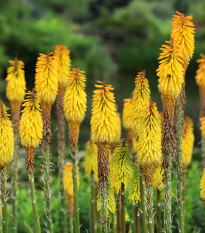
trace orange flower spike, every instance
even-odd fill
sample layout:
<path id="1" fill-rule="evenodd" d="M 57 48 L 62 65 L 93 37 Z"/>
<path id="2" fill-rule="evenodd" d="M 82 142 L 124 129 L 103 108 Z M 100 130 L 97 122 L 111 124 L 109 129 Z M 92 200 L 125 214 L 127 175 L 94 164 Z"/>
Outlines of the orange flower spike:
<path id="1" fill-rule="evenodd" d="M 171 36 L 174 40 L 174 42 L 181 46 L 181 47 L 183 50 L 183 57 L 185 58 L 186 64 L 187 65 L 192 57 L 193 56 L 195 40 L 194 37 L 195 30 L 193 22 L 189 21 L 192 20 L 192 16 L 183 16 L 185 15 L 177 11 L 176 12 L 177 14 L 173 16 L 172 29 L 173 27 Z"/>

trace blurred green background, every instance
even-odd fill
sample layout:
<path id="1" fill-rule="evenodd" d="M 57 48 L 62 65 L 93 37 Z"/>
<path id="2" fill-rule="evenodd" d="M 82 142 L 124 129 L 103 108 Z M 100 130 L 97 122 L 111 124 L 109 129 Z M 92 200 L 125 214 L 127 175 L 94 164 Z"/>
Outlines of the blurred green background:
<path id="1" fill-rule="evenodd" d="M 17 53 L 19 58 L 24 61 L 27 84 L 27 89 L 31 90 L 34 84 L 35 66 L 38 54 L 54 50 L 56 45 L 65 44 L 71 51 L 72 68 L 77 64 L 81 70 L 85 70 L 87 79 L 86 90 L 88 97 L 88 103 L 86 117 L 81 127 L 80 136 L 80 150 L 84 151 L 86 142 L 90 136 L 90 123 L 92 95 L 97 80 L 105 80 L 115 88 L 114 92 L 119 112 L 122 113 L 123 99 L 130 97 L 134 87 L 134 79 L 137 73 L 145 69 L 152 93 L 152 100 L 157 103 L 160 111 L 162 111 L 161 98 L 157 88 L 156 70 L 158 66 L 158 59 L 161 45 L 170 37 L 172 17 L 176 10 L 191 16 L 196 27 L 196 43 L 194 55 L 191 61 L 186 74 L 186 93 L 187 99 L 186 112 L 194 121 L 195 129 L 195 148 L 196 152 L 193 157 L 195 161 L 190 169 L 188 187 L 189 232 L 205 232 L 202 200 L 199 196 L 199 183 L 201 172 L 199 148 L 200 144 L 199 105 L 199 97 L 198 88 L 195 82 L 195 77 L 197 66 L 196 60 L 200 57 L 200 53 L 205 53 L 205 0 L 199 0 L 72 0 L 0 0 L 0 97 L 9 105 L 5 95 L 6 81 L 5 83 L 6 70 L 9 65 L 8 60 L 13 59 Z M 27 181 L 25 170 L 24 152 L 22 149 L 21 172 L 21 190 L 19 194 L 19 226 L 20 232 L 28 232 L 25 222 L 20 220 L 26 219 L 26 223 L 33 226 L 31 207 L 27 195 Z M 81 177 L 80 196 L 82 232 L 89 228 L 89 191 L 88 180 L 82 172 Z M 54 224 L 55 232 L 60 232 L 58 225 L 59 211 L 57 189 L 58 191 L 58 181 L 55 177 L 53 190 L 54 202 Z M 57 165 L 56 138 L 56 127 L 55 106 L 52 111 L 53 151 L 53 162 Z M 37 165 L 36 176 L 40 181 L 39 167 L 42 161 L 37 157 L 36 161 Z M 39 190 L 38 197 L 40 201 L 39 208 L 42 216 L 42 202 L 43 196 Z M 57 174 L 56 165 L 54 165 L 54 174 Z M 70 159 L 68 148 L 66 157 Z M 122 136 L 125 137 L 125 133 L 122 129 Z M 83 158 L 80 166 L 83 166 Z"/>

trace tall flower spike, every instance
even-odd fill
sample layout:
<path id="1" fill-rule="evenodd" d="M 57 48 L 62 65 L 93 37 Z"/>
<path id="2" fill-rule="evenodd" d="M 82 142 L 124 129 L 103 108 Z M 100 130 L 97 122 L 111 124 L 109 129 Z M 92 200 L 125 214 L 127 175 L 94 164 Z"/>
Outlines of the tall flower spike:
<path id="1" fill-rule="evenodd" d="M 200 95 L 200 117 L 205 117 L 205 55 L 203 54 L 201 54 L 201 58 L 196 61 L 200 64 L 199 65 L 196 75 L 196 81 L 199 87 Z"/>
<path id="2" fill-rule="evenodd" d="M 170 42 L 166 41 L 168 43 L 164 45 L 163 44 L 161 49 L 162 51 L 158 59 L 160 60 L 159 64 L 159 68 L 157 70 L 157 75 L 159 78 L 159 83 L 158 87 L 160 92 L 162 96 L 163 103 L 166 107 L 166 108 L 171 110 L 173 113 L 175 103 L 180 93 L 182 85 L 184 81 L 184 75 L 183 77 L 184 72 L 183 65 L 182 67 L 183 61 L 182 50 L 179 45 L 177 45 L 171 40 Z"/>
<path id="3" fill-rule="evenodd" d="M 35 82 L 36 90 L 39 96 L 41 101 L 48 103 L 50 105 L 52 105 L 56 98 L 57 93 L 58 89 L 58 81 L 57 68 L 58 70 L 57 62 L 57 58 L 54 56 L 52 56 L 53 52 L 45 54 L 40 53 L 40 55 L 38 58 L 36 65 L 36 69 Z"/>
<path id="4" fill-rule="evenodd" d="M 6 79 L 7 83 L 6 91 L 6 95 L 10 102 L 11 106 L 11 114 L 12 118 L 13 126 L 15 130 L 18 130 L 19 124 L 20 112 L 20 108 L 21 104 L 24 99 L 26 87 L 25 74 L 24 69 L 24 65 L 23 61 L 18 60 L 17 56 L 16 55 L 15 60 L 11 60 L 8 62 L 12 65 L 7 69 L 7 75 Z"/>
<path id="5" fill-rule="evenodd" d="M 194 137 L 193 126 L 193 122 L 191 118 L 187 117 L 186 116 L 184 123 L 183 130 L 182 147 L 182 158 L 183 170 L 186 171 L 191 161 L 193 148 L 194 144 Z"/>
<path id="6" fill-rule="evenodd" d="M 46 140 L 50 143 L 51 135 L 51 125 L 50 127 L 51 121 L 51 115 L 50 117 L 51 111 L 51 107 L 56 98 L 58 87 L 57 68 L 56 57 L 52 56 L 52 51 L 51 53 L 47 52 L 47 54 L 40 54 L 37 61 L 36 66 L 35 83 L 35 87 L 41 102 L 42 113 L 43 123 L 43 135 Z"/>
<path id="7" fill-rule="evenodd" d="M 67 87 L 68 78 L 70 70 L 71 65 L 70 54 L 70 50 L 64 45 L 57 45 L 55 50 L 54 53 L 55 58 L 56 56 L 56 61 L 58 65 L 57 71 L 58 75 L 58 88 L 61 89 L 65 89 L 66 85 Z"/>
<path id="8" fill-rule="evenodd" d="M 132 172 L 131 165 L 129 150 L 127 143 L 123 140 L 121 140 L 121 141 L 114 152 L 112 159 L 110 170 L 110 175 L 113 188 L 116 194 L 118 194 L 121 190 L 121 186 L 122 184 L 126 187 L 132 176 Z"/>
<path id="9" fill-rule="evenodd" d="M 114 140 L 114 142 L 112 143 L 112 147 L 115 148 L 116 148 L 117 144 L 120 140 L 121 134 L 121 121 L 120 114 L 118 113 L 116 113 L 116 124 L 115 122 L 116 126 L 116 132 Z"/>
<path id="10" fill-rule="evenodd" d="M 141 116 L 140 121 L 139 135 L 138 146 L 138 161 L 140 165 L 148 164 L 152 163 L 156 163 L 160 162 L 162 157 L 161 148 L 161 125 L 160 116 L 157 109 L 156 105 L 157 104 L 152 102 L 146 106 Z"/>
<path id="11" fill-rule="evenodd" d="M 160 116 L 157 109 L 156 104 L 157 103 L 150 102 L 145 108 L 143 112 L 142 113 L 140 120 L 139 137 L 137 146 L 138 150 L 138 155 L 137 153 L 138 161 L 139 163 L 142 168 L 145 178 L 146 185 L 148 186 L 152 185 L 154 174 L 156 168 L 156 164 L 160 162 L 162 160 L 161 143 L 161 125 Z"/>
<path id="12" fill-rule="evenodd" d="M 200 195 L 203 200 L 203 201 L 205 205 L 205 169 L 204 167 L 203 174 L 201 180 L 200 187 L 201 191 Z"/>
<path id="13" fill-rule="evenodd" d="M 85 116 L 86 107 L 87 100 L 87 96 L 85 92 L 85 83 L 86 79 L 84 73 L 84 71 L 80 71 L 76 65 L 74 69 L 70 72 L 69 76 L 68 83 L 65 93 L 64 100 L 64 110 L 65 116 L 68 122 L 69 127 L 69 131 L 70 145 L 72 150 L 76 151 L 77 147 L 78 140 L 79 134 L 79 127 Z"/>
<path id="14" fill-rule="evenodd" d="M 106 140 L 106 142 L 110 143 L 114 142 L 116 135 L 116 108 L 114 94 L 110 91 L 114 89 L 111 85 L 107 85 L 105 81 L 103 82 L 98 81 L 99 85 L 95 85 L 98 89 L 94 91 L 92 108 L 91 127 L 92 134 L 92 138 L 96 143 L 103 142 L 103 144 Z"/>
<path id="15" fill-rule="evenodd" d="M 13 157 L 14 147 L 14 135 L 12 127 L 12 124 L 8 117 L 7 110 L 7 109 L 2 100 L 0 99 L 0 141 L 0 169 L 6 169 L 10 163 Z"/>
<path id="16" fill-rule="evenodd" d="M 22 115 L 21 117 L 19 130 L 21 139 L 21 143 L 26 149 L 26 159 L 27 171 L 32 170 L 33 172 L 33 162 L 35 150 L 39 145 L 41 142 L 43 135 L 43 125 L 41 112 L 40 107 L 40 101 L 34 88 L 33 90 L 28 92 L 27 95 L 26 99 L 23 105 L 24 109 L 22 111 Z"/>
<path id="17" fill-rule="evenodd" d="M 135 137 L 139 136 L 138 135 L 140 120 L 141 113 L 145 105 L 149 103 L 150 95 L 150 91 L 148 81 L 145 77 L 145 71 L 141 72 L 139 72 L 135 80 L 135 87 L 131 104 L 132 122 L 132 129 Z"/>
<path id="18" fill-rule="evenodd" d="M 133 150 L 133 145 L 134 141 L 132 140 L 134 140 L 132 128 L 132 117 L 131 104 L 131 100 L 129 97 L 128 99 L 124 99 L 123 113 L 122 114 L 123 125 L 126 130 L 127 138 L 129 146 L 130 151 L 132 154 Z"/>
<path id="19" fill-rule="evenodd" d="M 194 51 L 194 47 L 195 41 L 194 36 L 195 30 L 193 22 L 189 21 L 192 19 L 192 16 L 183 16 L 185 15 L 181 13 L 177 11 L 176 10 L 177 15 L 174 15 L 173 18 L 174 21 L 172 23 L 172 30 L 171 39 L 172 37 L 174 39 L 174 43 L 176 43 L 181 46 L 181 47 L 183 50 L 183 56 L 185 59 L 186 66 L 188 65 L 189 61 L 192 57 Z"/>
<path id="20" fill-rule="evenodd" d="M 139 166 L 136 164 L 134 164 L 132 177 L 131 180 L 130 185 L 129 196 L 128 198 L 132 204 L 138 204 L 140 201 L 140 179 Z"/>
<path id="21" fill-rule="evenodd" d="M 87 175 L 90 175 L 92 171 L 94 173 L 94 177 L 96 184 L 98 181 L 98 175 L 97 158 L 97 145 L 93 142 L 95 141 L 89 140 L 87 143 L 86 151 L 85 164 L 85 171 Z"/>
<path id="22" fill-rule="evenodd" d="M 98 177 L 99 181 L 98 184 L 101 201 L 102 206 L 101 207 L 101 219 L 103 232 L 107 232 L 108 223 L 107 204 L 107 198 L 109 198 L 107 191 L 108 191 L 108 185 L 109 163 L 109 158 L 111 146 L 111 143 L 115 142 L 116 132 L 116 107 L 114 95 L 111 91 L 113 89 L 111 85 L 107 85 L 105 81 L 103 82 L 98 81 L 99 85 L 95 85 L 98 89 L 94 91 L 92 107 L 91 128 L 91 138 L 97 143 L 98 153 Z"/>

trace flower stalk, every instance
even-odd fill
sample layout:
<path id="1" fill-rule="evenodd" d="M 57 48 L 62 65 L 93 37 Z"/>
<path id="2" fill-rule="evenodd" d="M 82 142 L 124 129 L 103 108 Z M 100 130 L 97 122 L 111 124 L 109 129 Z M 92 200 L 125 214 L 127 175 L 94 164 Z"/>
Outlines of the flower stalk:
<path id="1" fill-rule="evenodd" d="M 96 187 L 94 178 L 94 174 L 92 170 L 91 175 L 91 206 L 92 222 L 92 233 L 97 233 L 97 218 L 96 211 L 97 213 L 96 208 Z"/>
<path id="2" fill-rule="evenodd" d="M 141 215 L 142 225 L 141 223 L 142 227 L 142 233 L 147 233 L 147 226 L 146 211 L 146 199 L 145 184 L 144 177 L 142 172 L 140 172 L 140 197 L 141 201 L 140 203 Z"/>
<path id="3" fill-rule="evenodd" d="M 41 230 L 39 218 L 38 214 L 37 205 L 35 190 L 34 180 L 33 171 L 32 171 L 28 172 L 28 174 L 30 187 L 32 206 L 33 207 L 34 221 L 35 225 L 36 233 L 41 233 Z"/>
<path id="4" fill-rule="evenodd" d="M 161 191 L 159 190 L 157 190 L 157 232 L 160 233 L 161 233 L 161 228 L 162 224 L 161 217 Z"/>
<path id="5" fill-rule="evenodd" d="M 2 233 L 6 233 L 8 232 L 7 215 L 7 204 L 6 187 L 6 182 L 7 178 L 6 171 L 3 169 L 1 169 L 0 172 L 1 189 L 1 194 L 2 210 Z"/>
<path id="6" fill-rule="evenodd" d="M 153 188 L 150 184 L 150 186 L 146 188 L 147 202 L 147 212 L 148 222 L 147 220 L 148 224 L 148 232 L 150 233 L 154 233 L 154 225 L 153 210 Z"/>

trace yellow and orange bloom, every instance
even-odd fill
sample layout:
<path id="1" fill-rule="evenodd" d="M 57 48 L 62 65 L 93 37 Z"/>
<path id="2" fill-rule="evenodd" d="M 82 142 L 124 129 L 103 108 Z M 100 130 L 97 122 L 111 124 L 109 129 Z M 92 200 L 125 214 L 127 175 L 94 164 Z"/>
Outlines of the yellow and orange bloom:
<path id="1" fill-rule="evenodd" d="M 9 118 L 7 113 L 7 109 L 2 100 L 0 98 L 0 139 L 1 137 L 0 144 L 0 169 L 6 169 L 10 163 L 13 157 L 14 149 L 14 135 L 12 125 L 12 123 Z"/>
<path id="2" fill-rule="evenodd" d="M 97 145 L 93 142 L 95 141 L 89 140 L 87 143 L 86 151 L 85 162 L 85 171 L 87 175 L 89 175 L 93 172 L 95 181 L 97 184 L 98 180 L 98 168 L 97 164 L 98 166 L 97 157 Z"/>
<path id="3" fill-rule="evenodd" d="M 190 163 L 192 158 L 192 154 L 194 143 L 194 137 L 193 126 L 193 122 L 191 118 L 186 116 L 183 128 L 182 146 L 182 158 L 183 170 L 186 171 Z"/>
<path id="4" fill-rule="evenodd" d="M 185 70 L 189 62 L 192 57 L 194 51 L 195 43 L 194 35 L 195 31 L 194 25 L 192 21 L 192 16 L 184 16 L 184 14 L 177 11 L 177 14 L 173 16 L 172 28 L 172 32 L 171 36 L 176 44 L 180 45 L 183 51 L 183 56 L 185 63 L 184 69 L 185 67 Z"/>
<path id="5" fill-rule="evenodd" d="M 98 81 L 99 85 L 95 85 L 98 89 L 94 91 L 92 108 L 91 127 L 91 134 L 92 140 L 93 140 L 97 143 L 101 142 L 104 143 L 104 142 L 111 143 L 115 142 L 116 134 L 116 107 L 114 95 L 111 91 L 114 89 L 111 85 L 106 84 L 106 81 L 102 82 Z"/>
<path id="6" fill-rule="evenodd" d="M 50 53 L 48 52 L 49 53 L 45 54 L 40 53 L 40 57 L 39 55 L 36 65 L 35 84 L 36 90 L 38 94 L 41 101 L 51 105 L 53 104 L 56 98 L 57 93 L 58 89 L 58 77 L 57 68 L 58 70 L 57 62 L 57 58 Z"/>
<path id="7" fill-rule="evenodd" d="M 64 45 L 57 45 L 55 51 L 54 50 L 54 55 L 56 58 L 57 66 L 58 84 L 58 88 L 63 90 L 66 88 L 68 81 L 69 74 L 71 66 L 70 54 L 70 50 Z"/>
<path id="8" fill-rule="evenodd" d="M 39 145 L 40 144 L 43 137 L 43 125 L 41 112 L 40 107 L 40 100 L 37 94 L 33 88 L 33 91 L 27 93 L 27 98 L 23 104 L 24 108 L 22 111 L 19 130 L 21 140 L 21 144 L 26 148 L 26 160 L 27 170 L 29 171 L 33 171 L 33 162 L 35 150 Z"/>
<path id="9" fill-rule="evenodd" d="M 159 78 L 159 83 L 158 87 L 160 92 L 162 96 L 163 103 L 166 107 L 166 108 L 171 110 L 172 113 L 174 110 L 175 103 L 180 93 L 184 79 L 184 69 L 182 65 L 183 63 L 183 57 L 182 50 L 180 46 L 176 44 L 171 40 L 164 45 L 162 45 L 162 49 L 161 47 L 162 52 L 159 57 L 160 62 L 159 63 L 159 67 L 157 70 L 157 75 Z"/>
<path id="10" fill-rule="evenodd" d="M 134 135 L 137 139 L 139 132 L 138 134 L 140 123 L 140 119 L 144 106 L 148 104 L 149 102 L 150 96 L 150 92 L 149 85 L 148 81 L 145 76 L 145 72 L 143 71 L 144 72 L 139 72 L 135 80 L 135 88 L 133 93 L 133 97 L 131 102 L 132 126 L 132 130 L 134 134 Z"/>
<path id="11" fill-rule="evenodd" d="M 20 111 L 21 104 L 24 99 L 26 87 L 24 65 L 23 61 L 18 60 L 16 56 L 15 60 L 11 60 L 8 62 L 12 65 L 7 69 L 7 75 L 6 79 L 7 83 L 6 91 L 6 95 L 10 102 L 11 106 L 11 111 L 13 126 L 15 130 L 18 130 L 19 125 Z"/>

